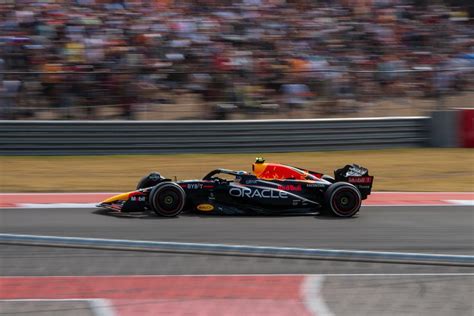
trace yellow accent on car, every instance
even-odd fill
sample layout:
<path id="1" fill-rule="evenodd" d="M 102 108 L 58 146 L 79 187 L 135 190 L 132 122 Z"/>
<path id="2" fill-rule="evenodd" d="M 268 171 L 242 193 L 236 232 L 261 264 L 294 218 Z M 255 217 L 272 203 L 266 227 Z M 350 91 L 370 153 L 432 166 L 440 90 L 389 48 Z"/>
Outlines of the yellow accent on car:
<path id="1" fill-rule="evenodd" d="M 197 210 L 205 212 L 209 212 L 214 210 L 214 206 L 210 204 L 200 204 L 196 207 L 197 209 Z"/>
<path id="2" fill-rule="evenodd" d="M 252 166 L 252 170 L 255 176 L 260 177 L 261 174 L 263 173 L 267 166 L 267 163 L 254 163 Z"/>
<path id="3" fill-rule="evenodd" d="M 110 203 L 122 200 L 126 201 L 127 200 L 128 200 L 130 193 L 135 192 L 133 191 L 125 193 L 124 193 L 113 196 L 101 202 L 102 203 Z"/>

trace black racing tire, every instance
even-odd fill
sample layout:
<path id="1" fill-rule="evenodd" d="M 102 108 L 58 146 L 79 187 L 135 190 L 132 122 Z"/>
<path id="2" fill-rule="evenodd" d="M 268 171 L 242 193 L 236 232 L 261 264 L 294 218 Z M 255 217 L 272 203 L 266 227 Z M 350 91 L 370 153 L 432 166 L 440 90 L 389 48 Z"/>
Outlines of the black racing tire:
<path id="1" fill-rule="evenodd" d="M 162 182 L 155 186 L 150 193 L 149 198 L 151 208 L 157 215 L 167 217 L 174 217 L 179 215 L 183 210 L 185 204 L 186 196 L 185 191 L 177 184 L 173 182 Z"/>
<path id="2" fill-rule="evenodd" d="M 138 183 L 136 187 L 137 190 L 154 186 L 159 183 L 161 179 L 161 175 L 157 172 L 152 172 L 148 175 L 143 177 Z"/>
<path id="3" fill-rule="evenodd" d="M 353 185 L 349 183 L 343 182 L 338 182 L 333 184 L 329 187 L 325 193 L 325 208 L 328 213 L 335 216 L 340 217 L 352 217 L 360 210 L 362 199 L 361 195 L 358 189 Z"/>

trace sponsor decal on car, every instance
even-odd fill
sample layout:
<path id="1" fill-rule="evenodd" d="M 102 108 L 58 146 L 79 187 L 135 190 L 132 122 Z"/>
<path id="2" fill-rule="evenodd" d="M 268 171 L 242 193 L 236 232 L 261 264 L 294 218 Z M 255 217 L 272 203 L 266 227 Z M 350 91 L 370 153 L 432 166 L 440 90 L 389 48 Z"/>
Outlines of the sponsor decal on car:
<path id="1" fill-rule="evenodd" d="M 214 206 L 210 204 L 200 204 L 196 206 L 197 210 L 205 212 L 209 212 L 214 210 Z"/>
<path id="2" fill-rule="evenodd" d="M 282 191 L 278 191 L 269 189 L 265 189 L 255 188 L 254 189 L 242 187 L 243 188 L 236 187 L 232 187 L 234 188 L 230 188 L 229 193 L 231 196 L 238 197 L 243 197 L 252 198 L 256 197 L 268 199 L 278 199 L 282 198 L 284 199 L 288 198 L 288 194 L 286 192 Z"/>
<path id="3" fill-rule="evenodd" d="M 371 176 L 366 176 L 362 177 L 349 177 L 348 180 L 349 183 L 362 184 L 368 184 L 372 183 L 373 179 L 373 177 Z"/>
<path id="4" fill-rule="evenodd" d="M 291 185 L 279 185 L 278 188 L 279 190 L 290 191 L 302 191 L 302 186 L 300 185 L 295 185 L 289 184 Z"/>
<path id="5" fill-rule="evenodd" d="M 211 188 L 208 186 L 204 186 L 203 183 L 180 183 L 179 185 L 183 188 L 191 189 L 195 190 L 202 189 L 203 187 L 207 188 Z M 211 187 L 213 187 L 212 185 Z"/>
<path id="6" fill-rule="evenodd" d="M 326 183 L 316 182 L 315 183 L 311 183 L 307 184 L 307 187 L 310 188 L 322 188 L 327 186 L 327 184 Z"/>
<path id="7" fill-rule="evenodd" d="M 300 206 L 305 206 L 309 205 L 308 201 L 302 200 L 292 200 L 292 204 L 293 206 L 297 206 L 302 205 Z"/>

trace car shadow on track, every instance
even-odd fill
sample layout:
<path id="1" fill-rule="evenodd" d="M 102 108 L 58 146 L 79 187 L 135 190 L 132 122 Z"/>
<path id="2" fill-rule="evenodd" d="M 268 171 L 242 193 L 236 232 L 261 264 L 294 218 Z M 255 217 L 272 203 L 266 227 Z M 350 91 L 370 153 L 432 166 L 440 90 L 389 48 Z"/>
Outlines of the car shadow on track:
<path id="1" fill-rule="evenodd" d="M 328 215 L 316 213 L 308 214 L 286 214 L 264 215 L 257 214 L 253 215 L 244 214 L 204 214 L 188 212 L 180 214 L 178 217 L 168 217 L 158 216 L 152 212 L 142 212 L 126 213 L 112 212 L 107 210 L 101 209 L 97 209 L 91 212 L 97 215 L 106 216 L 129 219 L 131 218 L 135 219 L 150 220 L 168 220 L 177 219 L 180 217 L 184 217 L 211 218 L 261 218 L 268 217 L 272 218 L 293 217 L 312 217 L 317 220 L 344 220 L 355 219 L 359 216 L 355 215 L 354 217 L 348 218 L 336 217 Z"/>

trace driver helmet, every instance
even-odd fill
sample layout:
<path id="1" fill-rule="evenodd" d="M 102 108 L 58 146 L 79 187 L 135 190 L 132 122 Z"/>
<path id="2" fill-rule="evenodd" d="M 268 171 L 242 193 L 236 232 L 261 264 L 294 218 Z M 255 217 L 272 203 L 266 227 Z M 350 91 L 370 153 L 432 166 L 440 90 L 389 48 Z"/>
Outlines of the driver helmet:
<path id="1" fill-rule="evenodd" d="M 238 181 L 242 179 L 242 175 L 246 175 L 249 173 L 245 171 L 240 170 L 242 171 L 236 171 L 236 180 L 238 180 Z"/>

